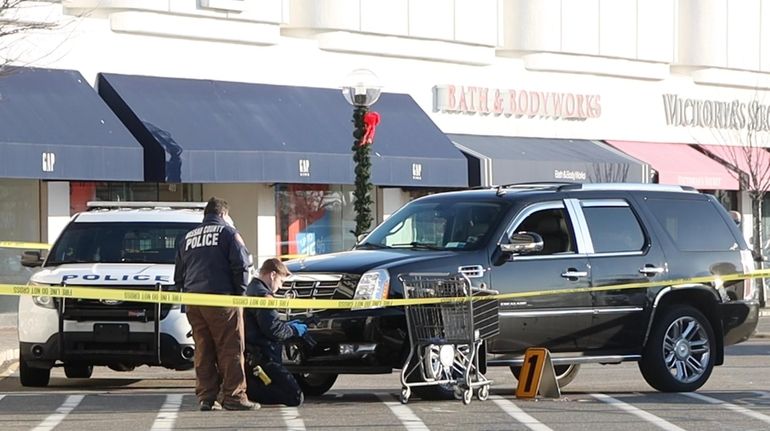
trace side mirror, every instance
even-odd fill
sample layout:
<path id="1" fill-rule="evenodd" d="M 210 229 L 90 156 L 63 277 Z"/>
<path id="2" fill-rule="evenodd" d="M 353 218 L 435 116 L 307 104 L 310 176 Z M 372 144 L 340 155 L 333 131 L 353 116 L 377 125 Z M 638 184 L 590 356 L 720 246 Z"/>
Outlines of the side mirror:
<path id="1" fill-rule="evenodd" d="M 532 232 L 525 232 L 523 231 L 512 234 L 508 244 L 500 244 L 501 251 L 507 254 L 523 254 L 525 255 L 542 251 L 543 247 L 543 239 L 539 234 Z"/>
<path id="2" fill-rule="evenodd" d="M 362 242 L 366 237 L 369 233 L 370 232 L 366 232 L 361 234 L 356 237 L 356 244 L 358 244 Z"/>
<path id="3" fill-rule="evenodd" d="M 33 268 L 36 267 L 40 267 L 43 263 L 44 257 L 40 251 L 33 251 L 27 250 L 22 253 L 21 260 L 21 265 L 27 267 Z"/>

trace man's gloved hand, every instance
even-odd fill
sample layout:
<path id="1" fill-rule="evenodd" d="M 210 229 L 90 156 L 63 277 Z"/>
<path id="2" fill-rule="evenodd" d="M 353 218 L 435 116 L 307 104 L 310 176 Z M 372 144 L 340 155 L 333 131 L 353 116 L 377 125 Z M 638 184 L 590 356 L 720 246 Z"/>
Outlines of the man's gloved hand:
<path id="1" fill-rule="evenodd" d="M 298 337 L 302 337 L 306 334 L 308 329 L 307 325 L 299 322 L 291 322 L 290 325 L 293 329 L 297 335 Z"/>

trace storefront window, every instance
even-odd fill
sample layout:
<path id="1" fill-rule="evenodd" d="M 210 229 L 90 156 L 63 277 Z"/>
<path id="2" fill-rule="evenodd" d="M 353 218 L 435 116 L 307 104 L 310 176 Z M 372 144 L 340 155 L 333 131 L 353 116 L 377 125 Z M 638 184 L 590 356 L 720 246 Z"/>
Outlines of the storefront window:
<path id="1" fill-rule="evenodd" d="M 198 202 L 202 201 L 202 186 L 198 184 L 139 183 L 101 182 L 72 182 L 70 186 L 70 210 L 71 214 L 87 210 L 87 201 L 125 201 Z"/>
<path id="2" fill-rule="evenodd" d="M 277 229 L 278 235 L 277 252 L 279 256 L 289 257 L 329 253 L 351 249 L 356 244 L 356 239 L 352 232 L 355 228 L 355 215 L 353 203 L 353 186 L 332 185 L 280 184 L 275 186 L 276 194 Z"/>
<path id="3" fill-rule="evenodd" d="M 718 201 L 724 206 L 726 210 L 739 210 L 738 201 L 738 192 L 733 190 L 703 190 L 702 192 L 715 196 Z"/>
<path id="4" fill-rule="evenodd" d="M 442 193 L 444 192 L 462 190 L 455 188 L 432 188 L 430 189 L 414 189 L 408 190 L 409 198 L 410 201 L 426 196 L 438 193 Z"/>
<path id="5" fill-rule="evenodd" d="M 2 179 L 0 183 L 0 241 L 12 241 L 35 242 L 40 241 L 40 209 L 39 182 L 35 180 L 10 180 Z M 20 261 L 21 249 L 0 247 L 0 283 L 19 284 L 25 284 L 34 270 L 21 266 Z M 0 313 L 16 310 L 17 298 L 10 296 L 0 296 Z"/>

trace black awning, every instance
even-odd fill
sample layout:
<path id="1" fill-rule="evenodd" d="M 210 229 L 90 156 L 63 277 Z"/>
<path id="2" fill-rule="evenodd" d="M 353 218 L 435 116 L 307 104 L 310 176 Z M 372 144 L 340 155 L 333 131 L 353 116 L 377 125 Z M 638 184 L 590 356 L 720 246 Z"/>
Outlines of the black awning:
<path id="1" fill-rule="evenodd" d="M 29 68 L 13 68 L 0 77 L 0 178 L 17 178 L 63 180 L 143 181 L 143 149 L 78 71 Z"/>
<path id="2" fill-rule="evenodd" d="M 151 181 L 214 183 L 241 182 L 351 184 L 354 180 L 352 152 L 353 141 L 352 108 L 344 99 L 339 90 L 303 87 L 107 74 L 99 74 L 98 92 L 145 148 L 145 178 Z M 463 187 L 467 185 L 466 160 L 409 95 L 384 94 L 372 108 L 381 114 L 382 122 L 377 128 L 372 154 L 372 183 L 383 186 L 446 187 Z"/>
<path id="3" fill-rule="evenodd" d="M 450 134 L 449 136 L 455 144 L 468 157 L 469 173 L 469 182 L 471 186 L 483 186 L 527 182 L 569 182 L 586 183 L 609 182 L 649 182 L 648 166 L 603 143 L 585 140 L 507 137 Z"/>

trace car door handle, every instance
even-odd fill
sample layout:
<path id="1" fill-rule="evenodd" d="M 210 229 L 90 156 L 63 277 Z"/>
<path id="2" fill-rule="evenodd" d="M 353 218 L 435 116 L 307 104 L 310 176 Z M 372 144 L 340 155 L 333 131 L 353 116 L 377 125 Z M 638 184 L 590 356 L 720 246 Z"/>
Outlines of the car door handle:
<path id="1" fill-rule="evenodd" d="M 650 276 L 663 273 L 664 272 L 664 268 L 651 266 L 646 266 L 638 270 L 641 273 Z"/>
<path id="2" fill-rule="evenodd" d="M 573 268 L 569 268 L 567 271 L 561 274 L 561 277 L 568 278 L 574 278 L 587 277 L 589 272 L 585 271 L 577 271 L 577 270 Z"/>

